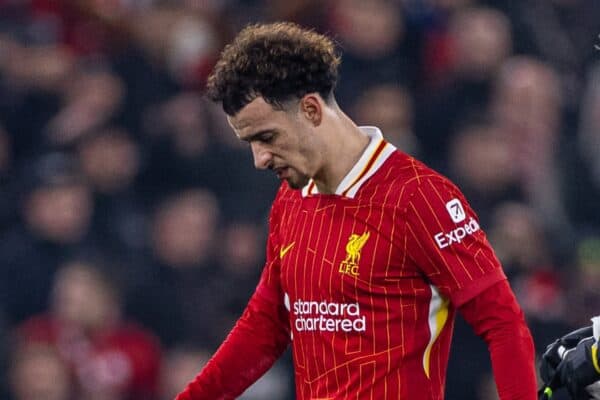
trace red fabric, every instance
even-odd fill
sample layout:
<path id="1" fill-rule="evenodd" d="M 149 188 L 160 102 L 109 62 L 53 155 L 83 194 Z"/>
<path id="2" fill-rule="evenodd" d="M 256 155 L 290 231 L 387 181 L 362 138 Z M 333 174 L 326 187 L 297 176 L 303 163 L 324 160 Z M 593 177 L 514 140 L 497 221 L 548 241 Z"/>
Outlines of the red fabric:
<path id="1" fill-rule="evenodd" d="M 468 223 L 475 227 L 477 217 L 455 185 L 423 164 L 400 152 L 394 152 L 380 168 L 357 192 L 354 198 L 316 194 L 305 197 L 298 191 L 284 188 L 274 206 L 282 216 L 277 241 L 281 248 L 295 244 L 278 265 L 282 290 L 289 300 L 295 368 L 296 395 L 297 399 L 330 398 L 409 398 L 413 400 L 443 399 L 455 308 L 505 277 L 482 229 L 471 228 L 455 243 L 445 237 Z M 347 262 L 351 238 L 369 233 L 353 268 L 348 268 L 352 261 Z M 335 308 L 355 306 L 355 315 L 331 316 L 317 310 L 314 304 Z M 453 222 L 446 205 L 453 200 L 460 200 L 464 215 Z M 430 320 L 438 310 L 447 312 L 447 318 L 437 332 L 431 332 Z M 362 318 L 364 322 L 355 329 L 336 329 L 339 321 L 356 321 Z M 435 238 L 439 235 L 447 240 L 440 246 Z"/>
<path id="2" fill-rule="evenodd" d="M 505 279 L 504 273 L 496 256 L 479 224 L 477 215 L 457 187 L 445 178 L 425 169 L 406 207 L 405 227 L 408 244 L 409 255 L 417 266 L 440 291 L 443 295 L 451 300 L 454 306 L 458 307 L 498 281 Z M 451 213 L 458 213 L 454 217 L 457 222 L 452 219 Z"/>
<path id="3" fill-rule="evenodd" d="M 390 156 L 382 165 L 360 157 L 365 167 L 355 168 L 358 176 L 368 176 L 370 167 L 381 166 L 364 184 L 344 190 L 350 196 L 328 195 L 290 189 L 283 184 L 272 207 L 266 266 L 251 305 L 213 359 L 177 400 L 229 399 L 234 397 L 261 375 L 284 349 L 291 333 L 295 372 L 297 400 L 357 398 L 407 398 L 413 400 L 443 400 L 447 365 L 456 308 L 467 303 L 506 278 L 473 212 L 458 189 L 446 179 L 412 158 L 399 152 L 376 152 L 377 146 L 372 146 L 375 159 L 386 153 Z M 513 366 L 497 362 L 515 351 L 500 346 L 492 333 L 494 368 L 500 368 L 505 375 L 514 371 Z M 534 368 L 530 360 L 525 368 Z"/>
<path id="4" fill-rule="evenodd" d="M 122 394 L 126 398 L 151 398 L 157 394 L 161 355 L 160 345 L 154 336 L 133 324 L 123 324 L 90 336 L 75 328 L 66 325 L 48 316 L 43 315 L 29 319 L 17 328 L 17 336 L 26 342 L 41 342 L 54 345 L 60 354 L 71 367 L 81 386 L 84 390 Z"/>
<path id="5" fill-rule="evenodd" d="M 494 375 L 500 399 L 505 400 L 536 400 L 536 373 L 534 367 L 534 361 L 535 353 L 533 341 L 522 312 L 507 281 L 502 281 L 484 291 L 461 307 L 459 311 L 464 318 L 473 328 L 477 335 L 483 338 L 487 344 L 491 357 Z"/>

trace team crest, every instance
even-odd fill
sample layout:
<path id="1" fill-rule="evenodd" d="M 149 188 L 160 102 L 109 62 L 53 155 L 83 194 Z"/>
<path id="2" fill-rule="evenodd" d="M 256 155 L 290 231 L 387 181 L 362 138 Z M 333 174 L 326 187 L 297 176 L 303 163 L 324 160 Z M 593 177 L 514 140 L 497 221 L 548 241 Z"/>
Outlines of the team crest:
<path id="1" fill-rule="evenodd" d="M 370 232 L 367 231 L 361 235 L 354 233 L 350 235 L 348 242 L 345 249 L 347 253 L 345 260 L 340 263 L 339 272 L 344 274 L 348 274 L 354 276 L 359 276 L 358 268 L 358 264 L 360 259 L 361 251 L 364 246 L 369 238 Z"/>

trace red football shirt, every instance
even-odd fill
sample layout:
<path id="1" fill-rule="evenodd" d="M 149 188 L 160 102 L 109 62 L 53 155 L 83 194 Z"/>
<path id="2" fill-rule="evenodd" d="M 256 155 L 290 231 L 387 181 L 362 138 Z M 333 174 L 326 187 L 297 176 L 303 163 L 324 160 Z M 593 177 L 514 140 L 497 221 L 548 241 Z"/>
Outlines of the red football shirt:
<path id="1" fill-rule="evenodd" d="M 448 180 L 411 157 L 400 152 L 384 140 L 376 128 L 361 128 L 371 136 L 371 142 L 359 161 L 340 184 L 335 195 L 321 195 L 312 181 L 300 192 L 283 185 L 273 206 L 269 247 L 275 248 L 257 292 L 270 296 L 281 294 L 289 315 L 298 399 L 386 399 L 391 398 L 442 399 L 455 309 L 485 289 L 505 278 L 499 263 L 479 226 L 477 218 L 458 189 Z"/>
<path id="2" fill-rule="evenodd" d="M 381 399 L 440 400 L 444 398 L 444 386 L 455 311 L 460 306 L 464 316 L 489 346 L 501 399 L 535 399 L 535 377 L 531 337 L 498 261 L 478 223 L 477 217 L 460 192 L 449 180 L 387 143 L 377 128 L 363 127 L 363 131 L 370 136 L 370 143 L 359 160 L 332 195 L 320 194 L 311 180 L 303 190 L 291 190 L 286 183 L 281 186 L 271 211 L 266 265 L 256 291 L 239 321 L 210 362 L 179 396 L 178 400 L 233 399 L 268 369 L 292 341 L 297 400 Z M 522 381 L 514 381 L 514 371 L 521 375 Z"/>

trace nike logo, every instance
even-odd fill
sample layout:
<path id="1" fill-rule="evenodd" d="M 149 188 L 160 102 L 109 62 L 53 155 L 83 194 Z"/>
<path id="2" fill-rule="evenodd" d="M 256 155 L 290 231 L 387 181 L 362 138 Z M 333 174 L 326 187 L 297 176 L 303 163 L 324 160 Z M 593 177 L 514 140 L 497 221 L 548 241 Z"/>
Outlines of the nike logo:
<path id="1" fill-rule="evenodd" d="M 295 242 L 293 242 L 284 248 L 280 249 L 279 255 L 281 260 L 291 249 L 294 246 Z"/>

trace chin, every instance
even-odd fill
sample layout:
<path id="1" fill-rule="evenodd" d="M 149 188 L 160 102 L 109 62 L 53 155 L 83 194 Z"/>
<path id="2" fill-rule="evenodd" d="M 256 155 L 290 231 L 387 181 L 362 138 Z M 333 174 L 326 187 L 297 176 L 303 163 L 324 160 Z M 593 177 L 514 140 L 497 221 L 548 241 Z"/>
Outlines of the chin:
<path id="1" fill-rule="evenodd" d="M 301 189 L 308 184 L 309 178 L 306 176 L 298 176 L 296 177 L 292 177 L 288 179 L 287 180 L 288 186 L 293 189 L 297 190 Z"/>

